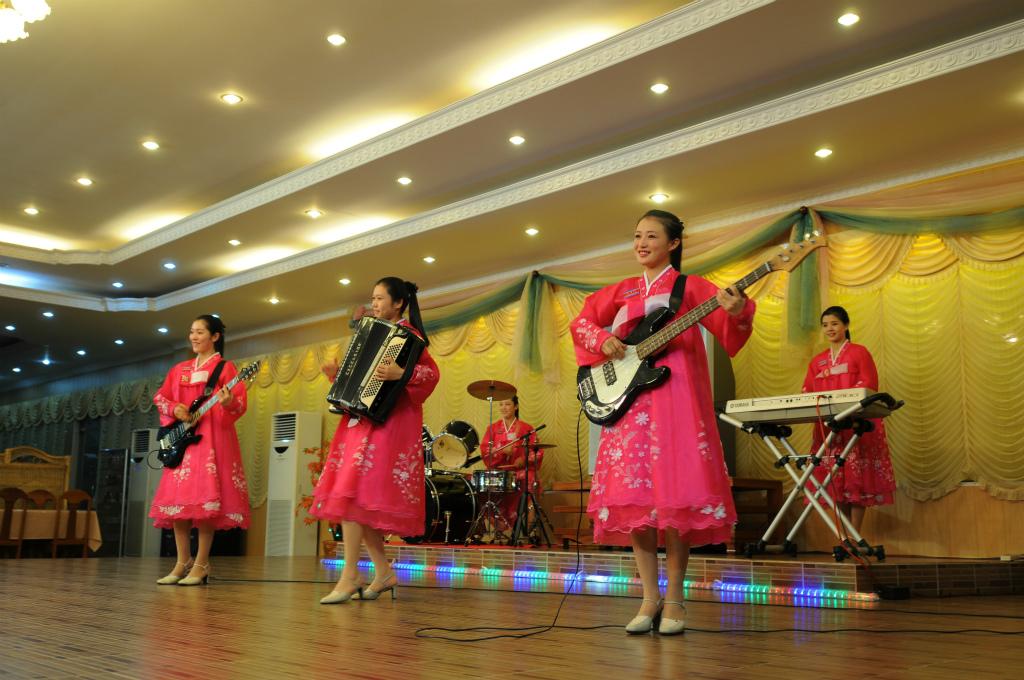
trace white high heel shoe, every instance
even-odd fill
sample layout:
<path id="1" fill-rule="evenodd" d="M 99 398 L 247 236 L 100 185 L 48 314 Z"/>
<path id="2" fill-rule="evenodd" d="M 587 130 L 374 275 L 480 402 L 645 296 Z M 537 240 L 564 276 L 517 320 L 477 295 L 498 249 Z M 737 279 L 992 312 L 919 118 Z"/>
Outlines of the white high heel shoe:
<path id="1" fill-rule="evenodd" d="M 658 628 L 659 635 L 677 635 L 685 632 L 685 619 L 673 619 L 663 617 Z M 685 618 L 686 609 L 684 602 L 666 600 L 664 604 L 671 604 L 679 606 L 683 611 Z"/>
<path id="2" fill-rule="evenodd" d="M 357 596 L 363 593 L 364 586 L 361 582 L 355 584 L 352 589 L 347 591 L 343 590 L 338 590 L 337 587 L 327 595 L 320 599 L 320 604 L 324 605 L 339 604 L 346 602 L 353 599 L 358 599 Z"/>
<path id="3" fill-rule="evenodd" d="M 191 569 L 194 563 L 190 560 L 189 562 L 185 563 L 176 562 L 175 569 L 179 566 L 184 566 L 183 575 L 179 576 L 173 573 L 174 570 L 166 576 L 160 578 L 155 582 L 159 585 L 175 585 L 179 583 Z"/>
<path id="4" fill-rule="evenodd" d="M 656 602 L 658 608 L 656 613 L 652 616 L 638 615 L 631 620 L 625 627 L 626 632 L 630 634 L 645 634 L 655 630 L 661 620 L 663 605 L 662 600 L 655 600 L 648 598 L 644 598 L 643 602 Z"/>

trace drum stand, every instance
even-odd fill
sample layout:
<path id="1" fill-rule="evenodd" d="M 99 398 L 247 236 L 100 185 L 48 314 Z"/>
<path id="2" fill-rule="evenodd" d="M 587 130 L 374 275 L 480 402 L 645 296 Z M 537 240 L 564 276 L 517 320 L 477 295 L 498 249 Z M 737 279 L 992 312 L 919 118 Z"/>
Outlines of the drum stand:
<path id="1" fill-rule="evenodd" d="M 545 524 L 551 524 L 545 512 L 536 499 L 532 491 L 530 475 L 530 454 L 532 448 L 527 441 L 525 476 L 526 490 L 521 494 L 518 506 L 516 522 L 509 542 L 510 546 L 518 546 L 524 538 L 530 538 L 532 545 L 539 546 L 542 542 L 549 548 L 553 547 Z M 529 520 L 529 512 L 532 507 L 534 512 L 533 521 Z M 530 432 L 520 438 L 527 438 L 534 432 Z"/>
<path id="2" fill-rule="evenodd" d="M 895 403 L 888 394 L 876 394 L 849 408 L 827 422 L 830 432 L 815 454 L 799 455 L 788 441 L 793 429 L 787 425 L 770 423 L 744 423 L 724 413 L 719 413 L 719 419 L 749 433 L 760 437 L 776 458 L 775 467 L 786 470 L 795 485 L 761 539 L 755 544 L 746 544 L 744 552 L 749 559 L 755 553 L 784 552 L 794 556 L 798 553 L 793 540 L 812 510 L 816 511 L 841 543 L 832 549 L 835 561 L 842 561 L 848 556 L 872 555 L 879 561 L 885 561 L 885 551 L 882 545 L 872 546 L 860 534 L 830 496 L 827 488 L 836 471 L 843 466 L 849 453 L 864 433 L 872 431 L 874 425 L 859 414 L 876 400 L 894 402 L 889 408 L 893 410 L 902 406 L 902 402 Z M 852 428 L 853 434 L 833 464 L 824 480 L 820 482 L 813 474 L 815 466 L 819 465 L 838 431 Z M 806 496 L 808 503 L 780 546 L 769 546 L 767 542 L 780 524 L 789 508 L 800 495 Z M 844 538 L 827 510 L 818 502 L 822 499 L 840 520 L 849 538 Z M 787 453 L 782 454 L 772 439 L 782 444 Z M 798 474 L 800 467 L 806 468 Z"/>

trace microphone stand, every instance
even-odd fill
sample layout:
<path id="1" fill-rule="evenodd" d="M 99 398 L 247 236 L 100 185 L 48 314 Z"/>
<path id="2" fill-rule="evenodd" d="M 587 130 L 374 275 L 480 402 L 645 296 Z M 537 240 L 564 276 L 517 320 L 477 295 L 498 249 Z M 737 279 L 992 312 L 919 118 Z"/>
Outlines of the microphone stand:
<path id="1" fill-rule="evenodd" d="M 522 441 L 526 447 L 525 466 L 525 480 L 526 488 L 520 497 L 517 512 L 517 518 L 512 533 L 509 545 L 518 546 L 524 537 L 528 537 L 539 528 L 539 536 L 533 540 L 533 545 L 539 546 L 542 540 L 549 549 L 553 546 L 544 523 L 551 524 L 542 508 L 533 494 L 530 479 L 530 470 L 531 466 L 529 438 L 547 426 L 543 424 L 515 439 L 516 442 Z M 534 513 L 534 520 L 531 526 L 529 519 L 529 512 L 532 506 Z M 536 447 L 533 452 L 536 457 Z"/>

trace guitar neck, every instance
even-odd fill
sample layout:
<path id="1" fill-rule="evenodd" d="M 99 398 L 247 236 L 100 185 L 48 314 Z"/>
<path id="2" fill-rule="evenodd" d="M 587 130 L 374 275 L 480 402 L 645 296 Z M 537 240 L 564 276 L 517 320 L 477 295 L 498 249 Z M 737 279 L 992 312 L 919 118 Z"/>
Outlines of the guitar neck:
<path id="1" fill-rule="evenodd" d="M 711 313 L 720 306 L 716 297 L 712 296 L 636 345 L 638 358 L 642 359 L 657 353 L 673 339 Z M 757 281 L 773 271 L 771 264 L 766 262 L 733 284 L 731 288 L 737 292 L 741 292 Z"/>
<path id="2" fill-rule="evenodd" d="M 194 414 L 188 426 L 189 428 L 193 427 L 204 414 L 212 408 L 215 404 L 219 402 L 218 389 Z M 241 379 L 242 377 L 240 373 L 233 378 L 223 387 L 230 391 Z"/>

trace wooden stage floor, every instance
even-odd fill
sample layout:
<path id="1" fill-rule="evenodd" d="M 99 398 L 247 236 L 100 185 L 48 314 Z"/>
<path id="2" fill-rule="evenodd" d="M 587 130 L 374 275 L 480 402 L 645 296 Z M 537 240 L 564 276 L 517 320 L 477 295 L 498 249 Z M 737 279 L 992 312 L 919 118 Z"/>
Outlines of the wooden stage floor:
<path id="1" fill-rule="evenodd" d="M 338 570 L 316 558 L 215 558 L 209 587 L 158 587 L 153 581 L 171 568 L 172 560 L 151 558 L 0 560 L 0 677 L 9 678 L 423 678 L 609 679 L 686 678 L 824 678 L 839 674 L 865 678 L 1012 678 L 1024 667 L 1024 636 L 985 632 L 939 633 L 967 629 L 1007 632 L 1024 632 L 1024 596 L 936 598 L 873 602 L 847 609 L 693 599 L 688 603 L 688 632 L 682 637 L 628 636 L 621 630 L 640 604 L 630 592 L 567 596 L 557 623 L 564 626 L 610 626 L 593 630 L 555 629 L 533 637 L 469 643 L 417 638 L 416 629 L 432 626 L 532 626 L 550 623 L 563 596 L 558 593 L 498 590 L 482 578 L 454 583 L 448 574 L 401 571 L 398 598 L 321 607 L 317 600 L 329 591 Z"/>

